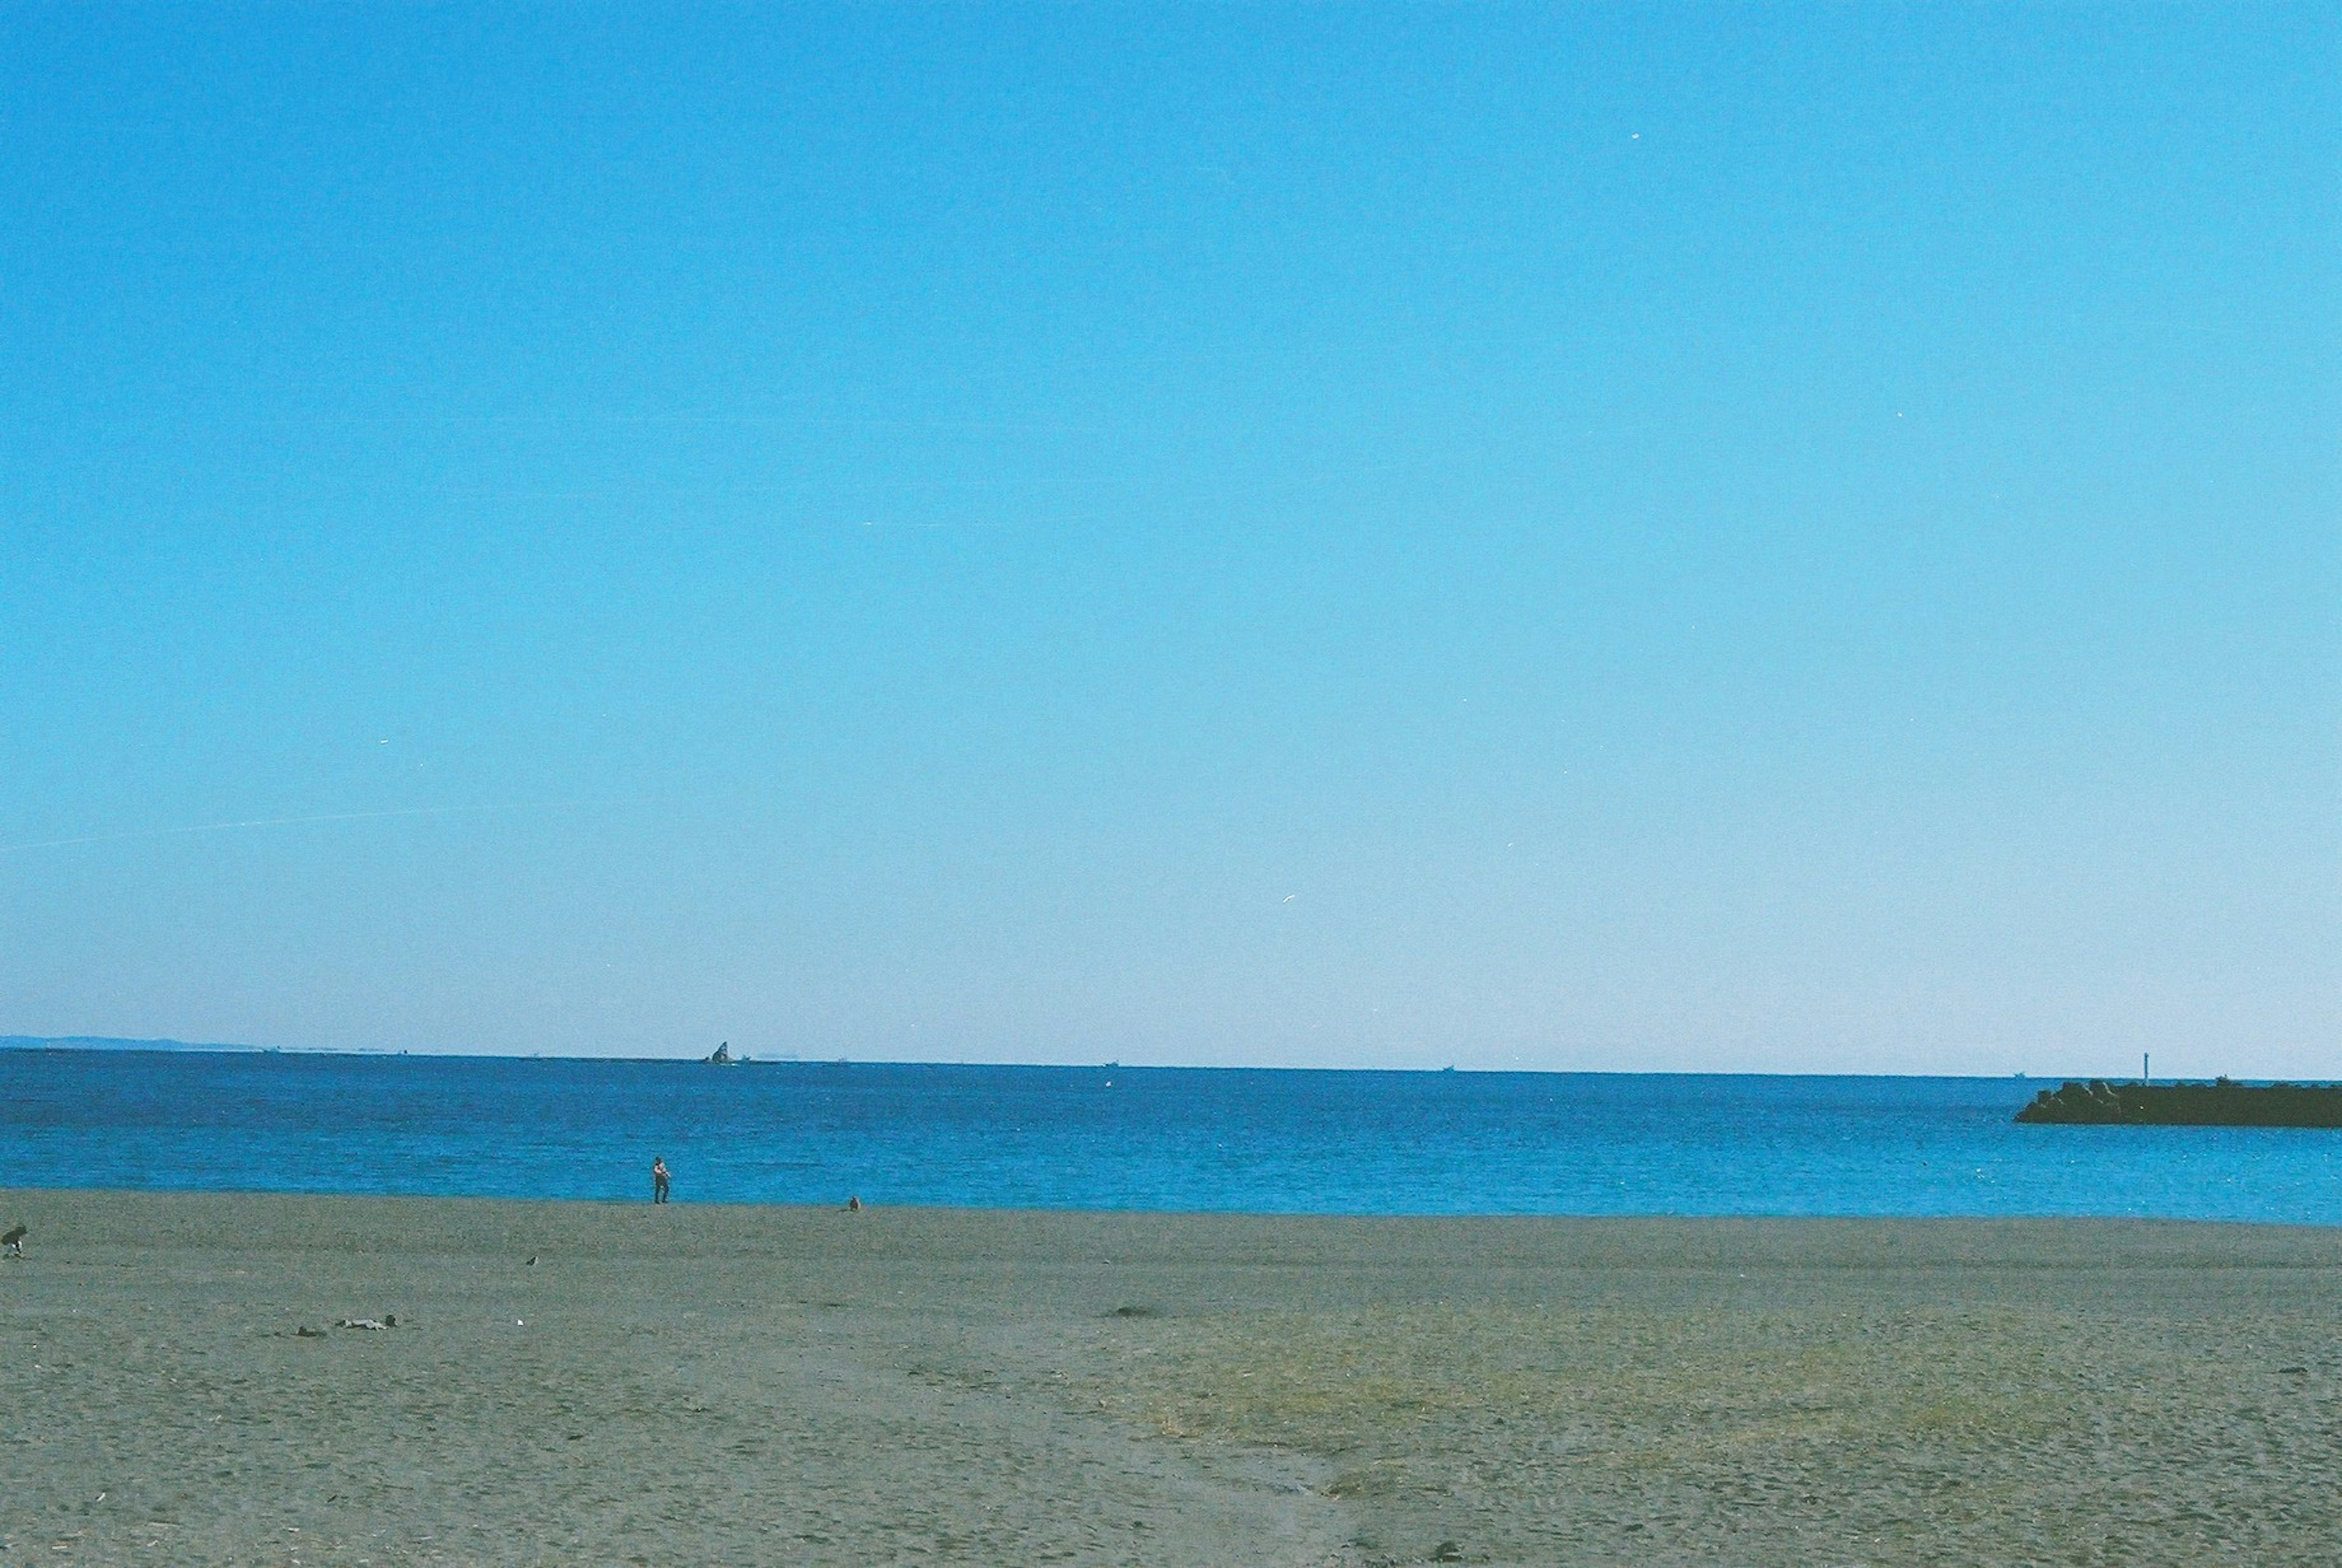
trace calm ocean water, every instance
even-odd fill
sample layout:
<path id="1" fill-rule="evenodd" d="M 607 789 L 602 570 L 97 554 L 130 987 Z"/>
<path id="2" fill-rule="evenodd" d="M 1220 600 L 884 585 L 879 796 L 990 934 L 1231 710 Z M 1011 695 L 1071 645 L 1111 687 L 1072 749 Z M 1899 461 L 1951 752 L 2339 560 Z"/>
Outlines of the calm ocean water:
<path id="1" fill-rule="evenodd" d="M 1343 1072 L 791 1064 L 722 1068 L 649 1062 L 0 1050 L 0 1184 L 643 1199 L 654 1155 L 675 1168 L 676 1201 L 880 1203 L 1390 1213 L 2123 1215 L 2342 1224 L 2342 1133 L 2290 1130 L 2032 1127 L 2010 1120 L 2041 1080 Z"/>

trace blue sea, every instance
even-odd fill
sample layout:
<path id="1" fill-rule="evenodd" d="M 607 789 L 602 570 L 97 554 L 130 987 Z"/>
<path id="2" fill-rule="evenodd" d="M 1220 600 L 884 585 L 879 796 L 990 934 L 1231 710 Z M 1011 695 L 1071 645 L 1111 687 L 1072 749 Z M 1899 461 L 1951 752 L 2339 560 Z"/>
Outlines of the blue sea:
<path id="1" fill-rule="evenodd" d="M 912 1204 L 1359 1213 L 2110 1215 L 2342 1224 L 2342 1131 L 2026 1126 L 2010 1119 L 2043 1081 L 1960 1078 L 1505 1074 L 786 1064 L 719 1067 L 666 1062 L 259 1054 L 0 1050 L 0 1185 L 644 1199 L 655 1155 L 672 1166 L 676 1202 Z"/>

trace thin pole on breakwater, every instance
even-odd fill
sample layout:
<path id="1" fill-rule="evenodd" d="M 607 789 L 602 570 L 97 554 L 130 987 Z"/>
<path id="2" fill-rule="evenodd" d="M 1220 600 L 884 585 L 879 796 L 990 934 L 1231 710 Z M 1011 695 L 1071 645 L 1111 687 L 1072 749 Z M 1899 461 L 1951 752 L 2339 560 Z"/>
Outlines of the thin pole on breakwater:
<path id="1" fill-rule="evenodd" d="M 2142 1059 L 2142 1083 L 2151 1083 L 2151 1053 L 2143 1053 Z"/>

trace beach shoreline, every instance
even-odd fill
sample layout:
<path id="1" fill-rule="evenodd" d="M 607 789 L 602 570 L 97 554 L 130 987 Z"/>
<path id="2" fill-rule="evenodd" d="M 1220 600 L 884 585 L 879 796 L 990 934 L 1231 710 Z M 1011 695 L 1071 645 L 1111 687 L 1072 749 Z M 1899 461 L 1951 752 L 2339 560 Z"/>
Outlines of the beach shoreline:
<path id="1" fill-rule="evenodd" d="M 1372 1564 L 1434 1560 L 1445 1545 L 1478 1563 L 2320 1562 L 2342 1531 L 2342 1230 L 2155 1221 L 1301 1217 L 1074 1211 L 892 1210 L 24 1189 L 0 1191 L 0 1223 L 27 1223 L 26 1257 L 0 1263 L 0 1353 L 15 1381 L 0 1425 L 9 1497 L 5 1552 L 59 1560 L 206 1563 L 903 1562 Z"/>

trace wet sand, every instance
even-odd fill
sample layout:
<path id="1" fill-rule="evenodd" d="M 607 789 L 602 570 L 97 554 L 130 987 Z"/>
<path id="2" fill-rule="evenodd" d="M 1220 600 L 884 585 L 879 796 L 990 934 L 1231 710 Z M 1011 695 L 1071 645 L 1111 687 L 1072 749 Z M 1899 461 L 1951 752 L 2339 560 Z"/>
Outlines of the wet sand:
<path id="1" fill-rule="evenodd" d="M 946 1563 L 1382 1564 L 1433 1560 L 1541 1564 L 2332 1563 L 2342 1514 L 2342 1231 L 2100 1222 L 1380 1220 L 791 1209 L 7 1191 L 0 1223 L 29 1222 L 28 1257 L 0 1267 L 0 1563 Z M 386 1331 L 330 1326 L 392 1313 Z"/>

